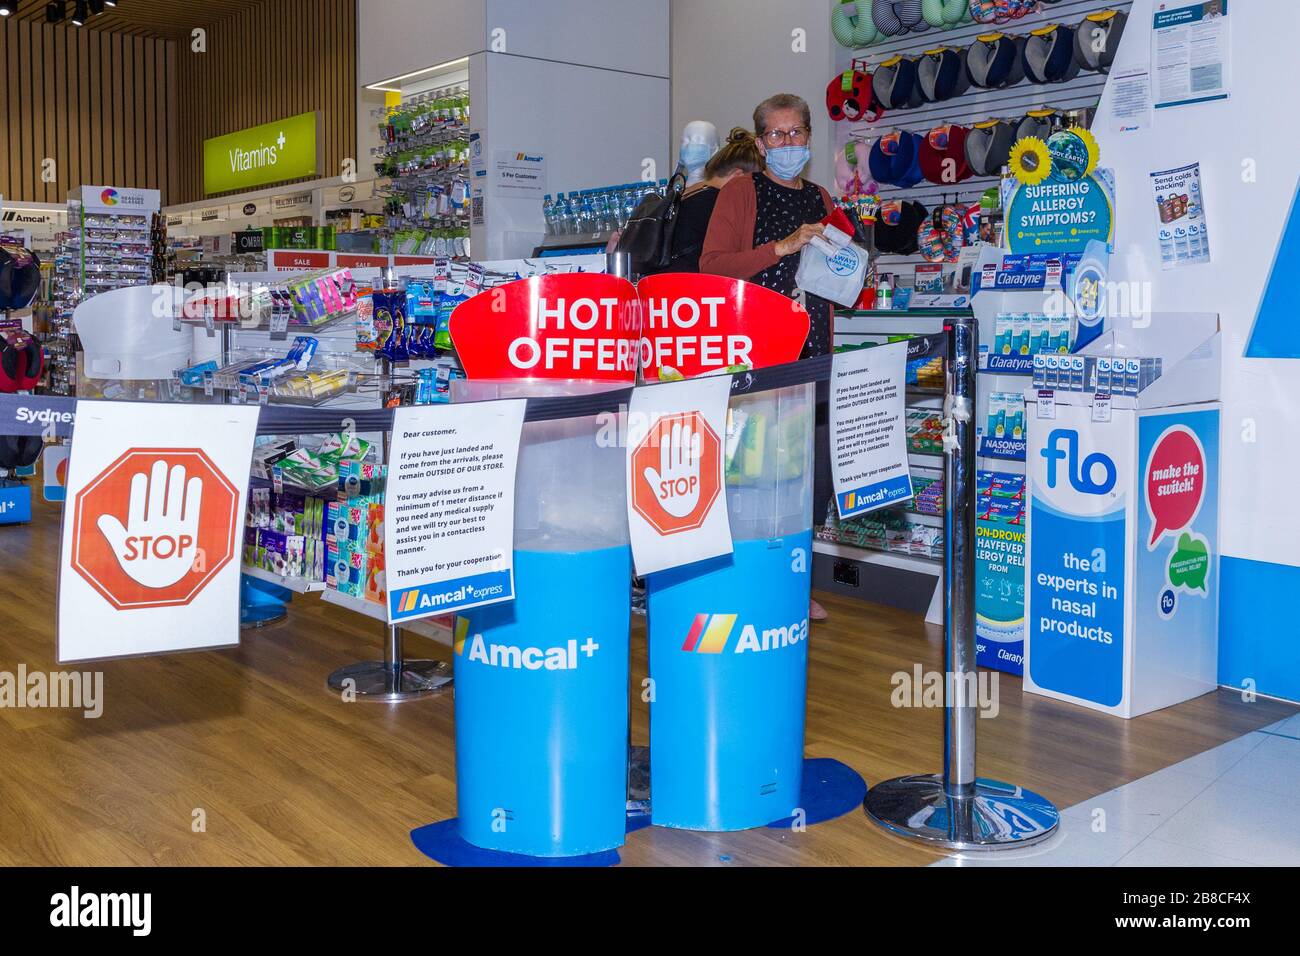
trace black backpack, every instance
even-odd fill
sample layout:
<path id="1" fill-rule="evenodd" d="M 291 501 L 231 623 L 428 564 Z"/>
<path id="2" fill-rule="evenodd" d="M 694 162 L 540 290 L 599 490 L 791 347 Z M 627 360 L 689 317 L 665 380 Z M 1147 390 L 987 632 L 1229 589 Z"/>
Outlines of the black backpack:
<path id="1" fill-rule="evenodd" d="M 632 214 L 623 230 L 617 248 L 617 252 L 629 254 L 636 273 L 668 266 L 672 254 L 673 238 L 682 197 L 686 187 L 685 173 L 679 168 L 670 179 L 665 196 L 651 192 L 644 196 Z"/>

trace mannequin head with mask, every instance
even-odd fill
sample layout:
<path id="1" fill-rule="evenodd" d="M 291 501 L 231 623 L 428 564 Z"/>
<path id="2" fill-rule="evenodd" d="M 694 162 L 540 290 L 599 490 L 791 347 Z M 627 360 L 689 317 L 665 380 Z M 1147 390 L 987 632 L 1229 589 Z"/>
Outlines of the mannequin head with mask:
<path id="1" fill-rule="evenodd" d="M 681 163 L 686 168 L 688 185 L 692 185 L 704 179 L 704 166 L 718 149 L 718 133 L 715 125 L 707 121 L 696 120 L 687 123 L 683 129 L 680 155 Z"/>
<path id="2" fill-rule="evenodd" d="M 763 153 L 769 174 L 777 181 L 786 185 L 797 185 L 801 172 L 810 161 L 811 115 L 807 102 L 796 94 L 783 93 L 767 98 L 754 111 L 754 126 L 759 150 Z"/>

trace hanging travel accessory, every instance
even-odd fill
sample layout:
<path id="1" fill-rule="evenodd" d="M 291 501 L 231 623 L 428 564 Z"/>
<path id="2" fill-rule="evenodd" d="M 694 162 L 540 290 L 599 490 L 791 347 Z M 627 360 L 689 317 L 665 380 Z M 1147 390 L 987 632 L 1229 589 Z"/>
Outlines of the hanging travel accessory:
<path id="1" fill-rule="evenodd" d="M 910 58 L 899 55 L 891 58 L 876 66 L 872 74 L 872 87 L 876 99 L 884 109 L 900 109 L 907 108 L 915 91 L 917 79 L 917 62 Z"/>
<path id="2" fill-rule="evenodd" d="M 0 242 L 0 309 L 11 310 L 25 309 L 31 304 L 40 286 L 40 261 L 36 254 L 20 245 Z"/>
<path id="3" fill-rule="evenodd" d="M 924 219 L 918 228 L 917 237 L 918 251 L 928 262 L 954 262 L 958 260 L 966 232 L 966 208 L 945 203 Z"/>
<path id="4" fill-rule="evenodd" d="M 1042 84 L 1067 82 L 1077 76 L 1080 70 L 1075 54 L 1075 29 L 1062 24 L 1051 24 L 1032 31 L 1025 39 L 1023 54 L 1023 69 L 1026 77 L 1031 83 Z"/>
<path id="5" fill-rule="evenodd" d="M 1000 89 L 1017 83 L 1024 77 L 1023 58 L 1024 38 L 1001 33 L 991 33 L 978 36 L 967 52 L 967 65 L 971 82 L 976 86 L 986 89 Z"/>
<path id="6" fill-rule="evenodd" d="M 965 93 L 971 87 L 966 62 L 966 51 L 948 47 L 940 47 L 925 52 L 917 61 L 917 82 L 923 96 L 929 102 L 942 102 Z"/>
<path id="7" fill-rule="evenodd" d="M 1128 16 L 1120 10 L 1106 10 L 1090 14 L 1081 21 L 1075 32 L 1074 56 L 1081 69 L 1091 70 L 1105 74 L 1109 72 L 1117 52 Z"/>
<path id="8" fill-rule="evenodd" d="M 969 18 L 969 5 L 968 0 L 922 0 L 922 15 L 925 21 L 932 26 L 941 29 L 951 29 L 964 20 Z"/>
<path id="9" fill-rule="evenodd" d="M 837 122 L 842 120 L 855 121 L 861 120 L 871 107 L 874 99 L 871 74 L 853 70 L 848 70 L 836 76 L 828 85 L 826 93 L 826 102 L 828 114 L 831 120 Z"/>
<path id="10" fill-rule="evenodd" d="M 919 162 L 920 136 L 905 130 L 901 130 L 880 137 L 873 146 L 869 155 L 868 164 L 873 178 L 879 183 L 905 188 L 916 185 L 924 178 Z"/>
<path id="11" fill-rule="evenodd" d="M 1052 108 L 1030 110 L 1016 125 L 1013 140 L 1017 141 L 1028 138 L 1033 137 L 1045 142 L 1056 129 L 1060 128 L 1064 125 L 1061 112 Z"/>
<path id="12" fill-rule="evenodd" d="M 922 0 L 873 0 L 871 11 L 871 18 L 877 29 L 887 37 L 900 36 L 910 31 L 921 32 L 930 28 L 929 24 L 925 22 L 922 10 Z"/>
<path id="13" fill-rule="evenodd" d="M 883 38 L 872 19 L 869 0 L 843 0 L 832 10 L 831 23 L 832 34 L 842 47 L 853 49 L 871 45 Z"/>
<path id="14" fill-rule="evenodd" d="M 0 392 L 12 393 L 34 389 L 39 382 L 44 368 L 43 349 L 38 339 L 19 328 L 0 331 Z"/>
<path id="15" fill-rule="evenodd" d="M 881 203 L 880 214 L 874 229 L 875 244 L 878 251 L 885 254 L 912 255 L 918 251 L 917 230 L 928 214 L 928 209 L 918 202 L 909 200 L 895 200 Z"/>
<path id="16" fill-rule="evenodd" d="M 1014 124 L 1004 120 L 988 120 L 974 125 L 968 132 L 964 146 L 966 159 L 974 175 L 981 176 L 998 175 L 1007 161 L 1016 137 Z"/>
<path id="17" fill-rule="evenodd" d="M 965 145 L 969 130 L 959 125 L 943 125 L 934 128 L 921 137 L 918 148 L 918 161 L 924 178 L 930 182 L 941 185 L 949 185 L 970 178 L 972 171 L 965 154 Z"/>

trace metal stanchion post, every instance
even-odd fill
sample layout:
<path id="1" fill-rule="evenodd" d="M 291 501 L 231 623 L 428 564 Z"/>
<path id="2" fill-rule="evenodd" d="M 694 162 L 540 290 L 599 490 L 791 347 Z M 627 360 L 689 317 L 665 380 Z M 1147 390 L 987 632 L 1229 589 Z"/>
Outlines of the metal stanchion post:
<path id="1" fill-rule="evenodd" d="M 871 788 L 863 802 L 864 810 L 872 820 L 890 832 L 941 848 L 971 850 L 1028 845 L 1048 837 L 1059 825 L 1059 812 L 1046 798 L 1017 786 L 976 777 L 976 723 L 977 717 L 974 565 L 976 500 L 975 445 L 976 360 L 978 353 L 978 326 L 973 315 L 945 320 L 948 345 L 945 404 L 948 432 L 945 441 L 945 663 L 944 758 L 943 773 L 911 775 L 884 781 Z"/>
<path id="2" fill-rule="evenodd" d="M 359 699 L 388 703 L 398 702 L 420 697 L 448 687 L 452 684 L 451 667 L 444 662 L 424 659 L 407 660 L 404 656 L 402 631 L 397 625 L 385 624 L 384 661 L 364 661 L 343 667 L 330 674 L 327 680 L 329 688 L 340 693 L 352 693 Z M 386 394 L 390 383 L 388 364 L 385 359 L 380 384 L 380 395 Z M 385 431 L 382 440 L 382 459 L 387 462 L 391 435 Z"/>

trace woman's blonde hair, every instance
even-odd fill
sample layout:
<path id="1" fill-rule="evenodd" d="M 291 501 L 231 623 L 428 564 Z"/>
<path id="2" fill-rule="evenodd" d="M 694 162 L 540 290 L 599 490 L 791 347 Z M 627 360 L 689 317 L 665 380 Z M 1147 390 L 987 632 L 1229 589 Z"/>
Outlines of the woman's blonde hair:
<path id="1" fill-rule="evenodd" d="M 735 170 L 747 173 L 761 172 L 765 167 L 765 162 L 758 148 L 753 134 L 741 127 L 735 127 L 730 132 L 725 143 L 710 159 L 705 166 L 704 175 L 707 179 L 723 176 Z"/>

